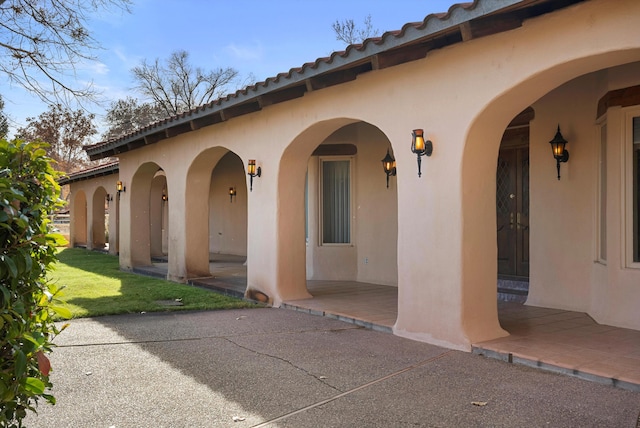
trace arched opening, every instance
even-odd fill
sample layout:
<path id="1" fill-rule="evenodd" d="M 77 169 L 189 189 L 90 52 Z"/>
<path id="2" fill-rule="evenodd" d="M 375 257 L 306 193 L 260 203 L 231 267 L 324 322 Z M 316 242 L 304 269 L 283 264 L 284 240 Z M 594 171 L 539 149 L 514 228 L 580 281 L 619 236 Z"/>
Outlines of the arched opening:
<path id="1" fill-rule="evenodd" d="M 130 245 L 132 268 L 152 267 L 152 249 L 162 255 L 161 249 L 162 235 L 162 216 L 165 206 L 162 196 L 162 192 L 167 183 L 162 168 L 154 162 L 149 162 L 141 165 L 132 177 L 131 185 L 127 187 L 126 192 L 130 202 Z M 162 263 L 157 272 L 153 271 L 147 273 L 155 273 L 166 277 L 166 261 L 155 259 L 157 263 Z M 125 196 L 117 194 L 118 199 Z"/>
<path id="2" fill-rule="evenodd" d="M 151 182 L 150 201 L 150 249 L 152 262 L 167 262 L 168 248 L 168 207 L 169 197 L 166 176 L 163 170 L 158 170 Z"/>
<path id="3" fill-rule="evenodd" d="M 71 222 L 73 229 L 73 246 L 86 247 L 88 242 L 87 237 L 87 199 L 84 191 L 81 190 L 76 192 L 73 198 L 73 218 Z"/>
<path id="4" fill-rule="evenodd" d="M 91 236 L 91 248 L 97 250 L 105 249 L 108 241 L 107 231 L 108 217 L 107 210 L 108 208 L 107 193 L 103 186 L 99 186 L 93 194 L 91 217 L 92 215 Z"/>
<path id="5" fill-rule="evenodd" d="M 244 296 L 247 284 L 246 275 L 247 247 L 247 189 L 243 163 L 239 156 L 225 148 L 215 147 L 204 151 L 196 157 L 187 174 L 186 204 L 188 208 L 186 215 L 186 231 L 188 244 L 185 250 L 186 258 L 186 271 L 189 282 L 221 290 L 232 295 Z"/>
<path id="6" fill-rule="evenodd" d="M 564 329 L 558 324 L 569 318 L 581 319 L 588 314 L 597 319 L 598 314 L 611 313 L 612 308 L 593 292 L 597 289 L 611 289 L 611 269 L 594 263 L 598 238 L 594 232 L 594 219 L 602 209 L 598 166 L 602 161 L 600 151 L 603 132 L 596 116 L 600 97 L 610 88 L 627 83 L 640 68 L 638 51 L 618 51 L 565 62 L 535 75 L 494 99 L 472 123 L 464 150 L 462 176 L 463 190 L 463 323 L 473 344 L 499 338 L 503 334 L 496 327 L 499 315 L 502 328 L 512 334 L 534 334 L 545 329 Z M 496 282 L 500 284 L 502 255 L 500 236 L 496 245 L 496 227 L 513 228 L 513 233 L 527 233 L 520 239 L 529 240 L 529 290 L 524 312 L 515 313 L 513 305 L 498 303 L 495 298 Z M 500 189 L 500 169 L 504 167 L 503 153 L 505 138 L 513 127 L 508 123 L 529 105 L 535 110 L 535 117 L 527 127 L 529 144 L 526 155 L 512 157 L 516 162 L 525 162 L 527 171 L 523 169 L 521 179 L 528 180 L 530 199 L 529 213 L 514 204 L 510 210 L 501 197 L 510 197 L 512 192 Z M 569 162 L 562 165 L 562 178 L 557 178 L 556 163 L 549 144 L 559 126 L 570 143 L 567 147 L 572 156 Z M 539 319 L 543 316 L 558 319 L 543 326 L 533 326 L 527 316 L 534 313 Z M 620 193 L 619 181 L 614 185 L 616 193 Z M 620 209 L 621 203 L 608 208 Z M 505 344 L 510 337 L 498 340 Z M 501 218 L 501 206 L 506 216 Z"/>
<path id="7" fill-rule="evenodd" d="M 364 322 L 371 322 L 390 329 L 395 322 L 397 313 L 397 188 L 395 179 L 391 176 L 388 189 L 381 161 L 389 150 L 391 156 L 393 151 L 390 141 L 380 129 L 369 123 L 347 119 L 337 119 L 316 124 L 305 131 L 290 144 L 283 155 L 280 167 L 278 184 L 279 226 L 279 256 L 278 289 L 274 300 L 277 304 L 279 299 L 287 305 L 340 314 L 344 317 Z M 374 297 L 384 295 L 381 300 Z"/>

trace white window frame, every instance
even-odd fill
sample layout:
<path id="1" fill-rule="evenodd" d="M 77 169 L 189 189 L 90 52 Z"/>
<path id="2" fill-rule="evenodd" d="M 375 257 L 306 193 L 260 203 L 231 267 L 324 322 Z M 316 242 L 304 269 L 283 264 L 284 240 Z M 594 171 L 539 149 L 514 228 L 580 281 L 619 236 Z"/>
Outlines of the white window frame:
<path id="1" fill-rule="evenodd" d="M 320 156 L 318 160 L 318 221 L 318 245 L 326 247 L 348 247 L 354 245 L 354 210 L 355 206 L 354 181 L 354 156 Z M 323 206 L 324 202 L 323 175 L 323 162 L 334 162 L 337 161 L 349 161 L 349 242 L 343 243 L 324 243 L 324 223 Z"/>
<path id="2" fill-rule="evenodd" d="M 596 169 L 597 173 L 596 182 L 596 208 L 595 229 L 596 233 L 595 240 L 595 258 L 596 262 L 606 265 L 608 253 L 607 248 L 607 236 L 608 232 L 607 227 L 607 204 L 609 199 L 608 194 L 608 169 L 607 165 L 608 153 L 608 127 L 606 115 L 597 122 L 596 149 Z"/>
<path id="3" fill-rule="evenodd" d="M 623 213 L 624 217 L 623 222 L 625 226 L 623 239 L 626 268 L 640 269 L 640 261 L 634 261 L 633 237 L 634 231 L 633 205 L 634 197 L 633 192 L 634 188 L 633 177 L 633 117 L 640 117 L 640 106 L 634 106 L 633 108 L 625 109 L 623 129 L 623 141 L 624 147 L 621 151 L 623 155 L 623 162 L 624 168 L 622 168 L 623 173 L 622 182 L 624 183 L 623 190 Z M 640 189 L 636 190 L 640 193 Z M 640 223 L 637 227 L 640 228 Z"/>

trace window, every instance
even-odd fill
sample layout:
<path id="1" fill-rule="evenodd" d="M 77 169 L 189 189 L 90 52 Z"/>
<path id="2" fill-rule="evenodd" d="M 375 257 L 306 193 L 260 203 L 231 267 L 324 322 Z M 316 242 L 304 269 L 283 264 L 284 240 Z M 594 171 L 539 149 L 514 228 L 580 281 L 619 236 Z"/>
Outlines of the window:
<path id="1" fill-rule="evenodd" d="M 633 262 L 636 263 L 640 262 L 640 223 L 639 219 L 640 215 L 640 116 L 635 116 L 632 120 L 632 174 L 632 204 L 633 231 Z"/>
<path id="2" fill-rule="evenodd" d="M 623 174 L 625 183 L 623 208 L 625 213 L 625 232 L 624 237 L 625 267 L 640 268 L 640 107 L 635 107 L 628 110 L 625 116 L 624 153 L 625 166 Z"/>
<path id="3" fill-rule="evenodd" d="M 598 200 L 599 206 L 598 217 L 598 260 L 604 263 L 607 259 L 607 126 L 605 124 L 600 127 L 599 165 L 598 184 Z"/>
<path id="4" fill-rule="evenodd" d="M 351 241 L 350 231 L 351 227 L 350 223 L 351 215 L 351 181 L 350 177 L 351 167 L 351 160 L 342 158 L 340 159 L 320 159 L 321 163 L 321 206 L 322 216 L 321 235 L 323 244 L 349 244 Z"/>

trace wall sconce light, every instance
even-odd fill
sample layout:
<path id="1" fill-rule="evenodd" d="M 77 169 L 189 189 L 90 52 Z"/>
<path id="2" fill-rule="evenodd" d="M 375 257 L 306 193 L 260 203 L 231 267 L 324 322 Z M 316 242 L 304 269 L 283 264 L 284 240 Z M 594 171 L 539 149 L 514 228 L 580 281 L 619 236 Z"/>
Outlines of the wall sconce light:
<path id="1" fill-rule="evenodd" d="M 168 200 L 168 196 L 164 190 L 162 196 L 162 201 L 165 202 L 169 201 Z"/>
<path id="2" fill-rule="evenodd" d="M 113 201 L 113 196 L 109 194 L 106 194 L 106 200 L 107 204 L 111 201 Z"/>
<path id="3" fill-rule="evenodd" d="M 230 200 L 231 204 L 233 201 L 233 197 L 236 196 L 236 191 L 235 187 L 229 187 L 229 192 Z"/>
<path id="4" fill-rule="evenodd" d="M 569 152 L 565 149 L 565 145 L 569 142 L 565 140 L 561 133 L 559 124 L 557 130 L 555 137 L 549 143 L 551 144 L 553 155 L 557 162 L 557 177 L 560 181 L 560 162 L 567 162 L 569 158 Z"/>
<path id="5" fill-rule="evenodd" d="M 396 171 L 395 160 L 390 154 L 389 150 L 388 148 L 386 156 L 381 160 L 383 167 L 384 171 L 386 175 L 386 180 L 387 188 L 389 188 L 389 176 L 391 175 L 396 176 Z"/>
<path id="6" fill-rule="evenodd" d="M 412 140 L 411 149 L 417 156 L 418 172 L 418 176 L 421 177 L 421 157 L 425 155 L 427 156 L 431 156 L 433 149 L 433 143 L 429 140 L 425 141 L 424 136 L 424 131 L 421 129 L 415 129 L 412 133 Z"/>
<path id="7" fill-rule="evenodd" d="M 260 177 L 261 175 L 261 167 L 256 167 L 256 161 L 252 159 L 248 161 L 248 166 L 247 173 L 250 177 L 250 191 L 252 191 L 252 186 L 254 176 L 255 177 Z"/>
<path id="8" fill-rule="evenodd" d="M 121 192 L 126 192 L 126 187 L 124 186 L 122 181 L 117 181 L 116 185 L 116 189 L 118 193 L 118 197 L 119 196 Z"/>

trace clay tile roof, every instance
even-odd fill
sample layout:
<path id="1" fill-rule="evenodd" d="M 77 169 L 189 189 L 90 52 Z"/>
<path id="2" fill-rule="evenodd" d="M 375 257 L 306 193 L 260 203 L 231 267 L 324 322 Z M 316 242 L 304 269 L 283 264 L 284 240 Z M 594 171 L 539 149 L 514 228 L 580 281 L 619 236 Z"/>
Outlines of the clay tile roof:
<path id="1" fill-rule="evenodd" d="M 517 27 L 525 17 L 534 16 L 584 0 L 477 0 L 452 5 L 446 13 L 433 13 L 426 16 L 422 21 L 407 23 L 400 30 L 388 31 L 377 37 L 368 38 L 361 43 L 349 45 L 342 51 L 337 51 L 326 57 L 322 57 L 271 77 L 219 98 L 207 104 L 159 121 L 122 137 L 84 147 L 92 160 L 111 156 L 168 138 L 162 131 L 173 129 L 172 136 L 193 130 L 193 121 L 200 121 L 196 128 L 221 122 L 231 117 L 258 111 L 262 108 L 263 98 L 271 99 L 271 103 L 281 102 L 301 96 L 307 89 L 304 82 L 320 81 L 316 90 L 353 79 L 344 71 L 349 71 L 354 75 L 373 70 L 373 57 L 379 58 L 398 49 L 410 50 L 415 49 L 415 57 L 411 56 L 403 62 L 425 57 L 428 50 L 466 40 L 460 26 L 472 22 L 478 23 L 476 33 L 467 33 L 466 37 L 481 37 Z M 511 14 L 505 24 L 496 26 L 496 19 L 501 19 L 501 14 Z M 403 60 L 394 59 L 377 68 L 382 68 L 401 64 Z M 347 76 L 336 82 L 335 75 L 338 71 Z"/>
<path id="2" fill-rule="evenodd" d="M 69 174 L 59 179 L 58 182 L 60 185 L 64 185 L 96 177 L 114 174 L 119 171 L 119 163 L 116 159 L 103 164 L 78 171 Z"/>

